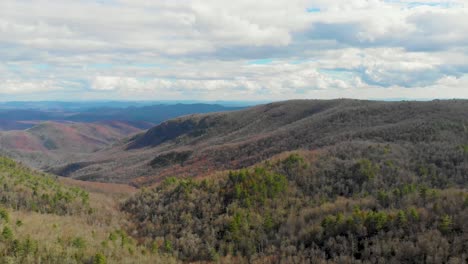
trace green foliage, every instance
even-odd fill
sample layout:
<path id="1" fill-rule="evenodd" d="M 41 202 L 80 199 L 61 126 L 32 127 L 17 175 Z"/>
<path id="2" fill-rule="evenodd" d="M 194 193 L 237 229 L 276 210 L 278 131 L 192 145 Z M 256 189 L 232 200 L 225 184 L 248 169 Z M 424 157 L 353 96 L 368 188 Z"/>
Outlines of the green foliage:
<path id="1" fill-rule="evenodd" d="M 133 243 L 131 237 L 123 230 L 119 230 L 121 229 L 113 231 L 109 235 L 109 240 L 113 242 L 115 244 L 119 244 L 121 248 L 125 247 L 126 245 L 131 244 Z"/>
<path id="2" fill-rule="evenodd" d="M 378 172 L 379 168 L 379 166 L 375 164 L 371 161 L 368 159 L 362 159 L 357 162 L 356 163 L 353 169 L 354 174 L 353 176 L 358 183 L 361 184 L 367 181 L 369 181 L 375 178 Z"/>
<path id="3" fill-rule="evenodd" d="M 3 208 L 0 208 L 0 220 L 3 220 L 5 222 L 9 222 L 10 216 L 9 218 L 9 214 L 7 210 Z"/>
<path id="4" fill-rule="evenodd" d="M 89 197 L 88 193 L 78 188 L 64 186 L 51 176 L 35 172 L 17 163 L 10 159 L 0 156 L 0 203 L 4 206 L 16 209 L 21 209 L 45 213 L 52 213 L 62 215 L 67 214 L 71 214 L 88 211 L 89 207 Z"/>
<path id="5" fill-rule="evenodd" d="M 192 179 L 184 179 L 178 181 L 177 191 L 186 195 L 190 194 L 191 193 L 193 189 L 198 187 L 198 182 L 196 182 Z"/>
<path id="6" fill-rule="evenodd" d="M 73 247 L 80 249 L 82 249 L 86 248 L 86 241 L 81 237 L 77 237 L 73 239 L 71 243 Z"/>
<path id="7" fill-rule="evenodd" d="M 295 173 L 299 173 L 300 170 L 305 168 L 307 167 L 307 163 L 305 161 L 303 157 L 298 154 L 291 154 L 285 159 L 281 162 L 285 173 L 288 177 L 289 179 Z"/>
<path id="8" fill-rule="evenodd" d="M 420 218 L 418 211 L 414 208 L 410 208 L 409 211 L 409 213 L 408 213 L 411 218 L 412 221 L 418 221 Z"/>
<path id="9" fill-rule="evenodd" d="M 229 172 L 229 178 L 228 185 L 233 186 L 235 193 L 234 198 L 240 201 L 243 206 L 249 207 L 253 204 L 263 205 L 267 200 L 275 198 L 286 190 L 288 183 L 286 177 L 280 174 L 274 173 L 271 172 L 262 167 L 256 167 L 253 171 L 243 170 L 236 172 Z"/>
<path id="10" fill-rule="evenodd" d="M 5 226 L 2 231 L 1 236 L 3 240 L 9 240 L 13 239 L 13 233 L 12 229 L 7 226 Z"/>
<path id="11" fill-rule="evenodd" d="M 234 236 L 239 233 L 243 224 L 244 223 L 242 214 L 238 212 L 234 215 L 233 219 L 229 225 L 229 230 Z M 234 239 L 236 240 L 235 237 Z"/>
<path id="12" fill-rule="evenodd" d="M 273 219 L 271 215 L 272 214 L 268 214 L 264 216 L 263 228 L 267 231 L 265 232 L 269 232 L 273 230 L 275 226 L 274 220 Z"/>
<path id="13" fill-rule="evenodd" d="M 173 251 L 173 249 L 172 244 L 170 240 L 165 240 L 164 243 L 164 248 L 165 252 L 168 252 L 169 253 Z"/>
<path id="14" fill-rule="evenodd" d="M 363 234 L 364 229 L 367 236 L 373 236 L 383 230 L 389 229 L 392 225 L 396 225 L 401 220 L 398 216 L 402 212 L 399 212 L 395 218 L 395 214 L 384 211 L 368 211 L 357 209 L 350 216 L 346 217 L 341 213 L 334 215 L 328 215 L 322 220 L 321 224 L 325 236 L 330 237 L 339 235 L 343 235 L 346 233 L 354 233 L 354 235 Z"/>
<path id="15" fill-rule="evenodd" d="M 399 212 L 398 210 L 397 219 L 396 217 L 397 224 L 401 227 L 405 227 L 407 225 L 408 221 L 406 214 L 406 212 L 402 210 L 400 210 Z"/>
<path id="16" fill-rule="evenodd" d="M 172 185 L 177 183 L 178 181 L 179 180 L 175 177 L 168 177 L 166 178 L 165 178 L 162 184 L 166 186 Z"/>
<path id="17" fill-rule="evenodd" d="M 17 167 L 17 163 L 12 160 L 8 158 L 0 156 L 0 167 L 2 168 L 9 169 L 13 169 Z"/>
<path id="18" fill-rule="evenodd" d="M 287 168 L 291 168 L 300 165 L 298 166 L 303 166 L 306 164 L 304 158 L 298 154 L 292 154 L 282 161 L 283 165 Z"/>
<path id="19" fill-rule="evenodd" d="M 38 241 L 32 239 L 28 237 L 27 238 L 23 240 L 20 244 L 19 248 L 23 255 L 27 255 L 31 254 L 33 255 L 37 254 L 39 248 Z"/>
<path id="20" fill-rule="evenodd" d="M 105 255 L 101 253 L 97 253 L 94 257 L 93 262 L 93 264 L 107 264 L 107 259 Z"/>
<path id="21" fill-rule="evenodd" d="M 118 237 L 118 234 L 115 232 L 111 232 L 109 235 L 109 240 L 112 241 L 116 241 Z"/>
<path id="22" fill-rule="evenodd" d="M 450 233 L 452 229 L 453 223 L 452 218 L 450 216 L 446 215 L 444 215 L 440 221 L 439 225 L 439 229 L 444 233 Z"/>
<path id="23" fill-rule="evenodd" d="M 387 224 L 389 221 L 389 215 L 384 212 L 376 212 L 372 211 L 367 214 L 366 213 L 366 218 L 364 220 L 365 225 L 369 232 L 371 233 L 375 233 L 383 229 L 387 226 Z"/>
<path id="24" fill-rule="evenodd" d="M 463 152 L 464 154 L 468 154 L 468 144 L 464 145 L 461 145 L 460 148 Z"/>

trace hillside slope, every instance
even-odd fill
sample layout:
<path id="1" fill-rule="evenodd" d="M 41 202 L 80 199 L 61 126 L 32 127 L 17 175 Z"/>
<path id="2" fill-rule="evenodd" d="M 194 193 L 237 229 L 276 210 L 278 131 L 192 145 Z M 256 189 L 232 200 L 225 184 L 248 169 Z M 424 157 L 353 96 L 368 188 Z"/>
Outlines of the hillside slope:
<path id="1" fill-rule="evenodd" d="M 23 131 L 8 131 L 0 132 L 0 150 L 1 152 L 24 162 L 29 165 L 37 168 L 72 161 L 102 148 L 107 147 L 127 136 L 143 131 L 131 123 L 112 121 L 114 122 L 85 123 L 63 122 L 45 122 Z"/>
<path id="2" fill-rule="evenodd" d="M 181 177 L 192 176 L 202 176 L 215 170 L 236 169 L 251 165 L 285 151 L 300 149 L 321 149 L 344 142 L 357 142 L 392 143 L 411 148 L 419 144 L 439 144 L 449 146 L 459 146 L 468 143 L 468 101 L 459 100 L 423 102 L 389 102 L 346 100 L 297 100 L 267 104 L 238 111 L 187 116 L 167 121 L 112 148 L 95 153 L 88 158 L 64 167 L 56 168 L 53 171 L 61 175 L 86 180 L 125 182 L 131 182 L 136 185 L 148 185 L 158 182 L 168 176 L 177 175 Z"/>
<path id="3" fill-rule="evenodd" d="M 171 257 L 160 255 L 149 246 L 140 244 L 129 236 L 125 230 L 127 223 L 124 216 L 118 209 L 118 197 L 125 197 L 134 191 L 124 186 L 112 184 L 105 184 L 91 187 L 83 183 L 67 180 L 59 181 L 56 177 L 35 171 L 10 159 L 0 156 L 0 263 L 19 263 L 23 264 L 48 263 L 146 263 L 176 263 Z M 90 189 L 86 191 L 81 188 Z"/>

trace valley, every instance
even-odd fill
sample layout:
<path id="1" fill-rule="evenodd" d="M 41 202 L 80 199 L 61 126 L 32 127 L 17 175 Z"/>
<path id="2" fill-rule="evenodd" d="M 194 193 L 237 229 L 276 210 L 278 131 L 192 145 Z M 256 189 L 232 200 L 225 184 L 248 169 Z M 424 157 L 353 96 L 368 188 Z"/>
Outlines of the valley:
<path id="1" fill-rule="evenodd" d="M 236 110 L 242 108 L 210 104 L 158 104 L 121 102 L 95 103 L 27 102 L 0 103 L 0 153 L 14 158 L 32 167 L 44 170 L 87 158 L 92 153 L 109 147 L 131 136 L 144 131 L 165 120 L 176 117 L 194 113 L 204 113 L 222 111 Z"/>
<path id="2" fill-rule="evenodd" d="M 55 166 L 84 157 L 103 148 L 108 147 L 126 137 L 142 131 L 141 125 L 137 127 L 131 124 L 125 122 L 115 121 L 91 123 L 85 123 L 46 121 L 25 130 L 0 131 L 0 153 L 13 157 L 33 167 L 44 169 L 49 166 Z"/>

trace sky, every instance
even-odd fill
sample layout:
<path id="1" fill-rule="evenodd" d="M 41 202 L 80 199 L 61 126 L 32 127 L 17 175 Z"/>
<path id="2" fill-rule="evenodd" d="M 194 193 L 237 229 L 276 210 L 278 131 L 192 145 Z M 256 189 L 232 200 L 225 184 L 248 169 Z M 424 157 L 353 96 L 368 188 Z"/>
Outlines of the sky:
<path id="1" fill-rule="evenodd" d="M 254 0 L 42 0 L 0 0 L 0 101 L 25 100 L 176 100 L 281 100 L 299 98 L 415 99 L 420 100 L 439 98 L 468 98 L 468 0 Z"/>

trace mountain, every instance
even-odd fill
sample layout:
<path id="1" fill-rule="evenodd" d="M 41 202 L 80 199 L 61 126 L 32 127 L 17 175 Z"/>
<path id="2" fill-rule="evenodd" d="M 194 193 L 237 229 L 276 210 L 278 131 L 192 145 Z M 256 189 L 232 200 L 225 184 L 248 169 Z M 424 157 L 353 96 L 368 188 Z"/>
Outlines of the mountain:
<path id="1" fill-rule="evenodd" d="M 163 104 L 139 107 L 135 107 L 131 106 L 126 108 L 93 108 L 69 117 L 68 120 L 80 122 L 92 122 L 106 120 L 144 121 L 154 123 L 160 123 L 166 120 L 185 115 L 196 113 L 204 113 L 228 111 L 241 109 L 243 107 L 230 107 L 214 104 L 206 104 L 198 103 L 196 104 L 175 104 L 167 105 Z"/>
<path id="2" fill-rule="evenodd" d="M 121 209 L 128 213 L 134 224 L 129 231 L 137 237 L 158 239 L 171 246 L 163 250 L 176 256 L 184 262 L 258 263 L 463 263 L 467 261 L 466 251 L 468 226 L 468 101 L 398 102 L 378 102 L 347 100 L 326 101 L 288 101 L 260 106 L 238 112 L 192 116 L 169 121 L 155 127 L 120 146 L 128 154 L 117 163 L 129 161 L 149 171 L 148 176 L 134 180 L 133 184 L 145 186 L 151 185 L 123 203 Z M 95 164 L 84 168 L 87 173 L 101 164 Z M 116 169 L 108 165 L 104 172 Z M 146 156 L 140 164 L 136 158 Z"/>
<path id="3" fill-rule="evenodd" d="M 54 165 L 72 161 L 102 148 L 107 147 L 128 136 L 142 131 L 141 127 L 149 126 L 148 124 L 140 122 L 130 122 L 130 123 L 115 121 L 91 123 L 61 122 L 56 122 L 50 121 L 38 124 L 26 130 L 20 130 L 0 132 L 0 151 L 8 155 L 24 162 L 29 165 L 37 168 L 41 168 L 45 166 Z"/>
<path id="4" fill-rule="evenodd" d="M 128 136 L 147 129 L 168 119 L 187 114 L 226 111 L 241 109 L 241 107 L 228 107 L 216 104 L 195 103 L 191 104 L 160 104 L 152 105 L 148 102 L 120 102 L 72 103 L 50 102 L 13 102 L 0 104 L 0 153 L 24 162 L 30 166 L 37 168 L 46 169 L 50 166 L 57 166 L 62 164 L 84 159 L 91 153 L 107 147 Z"/>
<path id="5" fill-rule="evenodd" d="M 114 121 L 135 122 L 134 125 L 142 124 L 142 129 L 147 128 L 146 124 L 153 123 L 157 124 L 169 119 L 188 114 L 228 111 L 241 109 L 243 107 L 232 107 L 215 104 L 205 104 L 201 103 L 191 104 L 162 104 L 148 105 L 141 103 L 134 103 L 133 105 L 129 102 L 101 103 L 103 104 L 91 103 L 87 104 L 71 103 L 67 104 L 63 103 L 50 103 L 44 102 L 40 103 L 7 104 L 9 107 L 0 108 L 0 131 L 23 129 L 29 128 L 40 122 L 49 121 L 67 121 L 91 123 L 91 122 Z M 26 108 L 17 108 L 22 106 Z"/>
<path id="6" fill-rule="evenodd" d="M 390 143 L 411 148 L 423 143 L 440 144 L 456 147 L 467 143 L 468 137 L 468 101 L 459 100 L 422 102 L 388 102 L 349 100 L 296 100 L 262 105 L 237 111 L 206 114 L 190 115 L 166 121 L 111 148 L 94 153 L 87 158 L 66 166 L 54 168 L 52 171 L 64 176 L 86 180 L 128 182 L 138 186 L 154 184 L 169 176 L 187 177 L 202 176 L 217 170 L 237 169 L 252 165 L 282 152 L 301 149 L 318 150 L 348 142 Z"/>
<path id="7" fill-rule="evenodd" d="M 23 121 L 5 120 L 1 120 L 0 118 L 0 131 L 20 130 L 23 130 L 31 127 L 35 125 L 38 122 L 30 121 Z"/>

